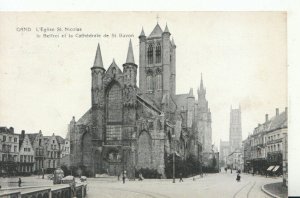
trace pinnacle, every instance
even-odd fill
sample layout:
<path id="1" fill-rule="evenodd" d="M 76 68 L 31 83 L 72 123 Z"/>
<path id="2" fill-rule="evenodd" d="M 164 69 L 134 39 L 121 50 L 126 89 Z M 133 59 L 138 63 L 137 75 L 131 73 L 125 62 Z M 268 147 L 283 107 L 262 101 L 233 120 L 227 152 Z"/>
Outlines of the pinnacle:
<path id="1" fill-rule="evenodd" d="M 102 67 L 103 69 L 103 64 L 101 52 L 99 42 L 98 44 L 96 53 L 93 67 Z"/>
<path id="2" fill-rule="evenodd" d="M 140 36 L 145 36 L 144 30 L 142 26 L 142 30 L 139 36 L 142 37 Z"/>
<path id="3" fill-rule="evenodd" d="M 135 63 L 134 58 L 132 44 L 131 40 L 130 38 L 129 44 L 127 56 L 126 63 Z"/>
<path id="4" fill-rule="evenodd" d="M 201 77 L 200 90 L 204 90 L 203 83 L 202 73 L 201 72 Z"/>
<path id="5" fill-rule="evenodd" d="M 193 96 L 193 88 L 190 88 L 189 95 L 190 97 Z"/>
<path id="6" fill-rule="evenodd" d="M 170 33 L 168 28 L 167 23 L 165 27 L 164 33 Z"/>

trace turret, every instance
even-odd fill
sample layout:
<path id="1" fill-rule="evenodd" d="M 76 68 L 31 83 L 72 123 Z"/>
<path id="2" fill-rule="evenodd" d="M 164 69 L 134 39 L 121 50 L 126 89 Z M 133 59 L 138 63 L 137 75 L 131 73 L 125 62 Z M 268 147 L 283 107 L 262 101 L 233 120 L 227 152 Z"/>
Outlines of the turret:
<path id="1" fill-rule="evenodd" d="M 104 70 L 103 64 L 101 52 L 99 42 L 98 44 L 96 53 L 93 67 L 91 68 L 92 82 L 91 94 L 92 96 L 92 106 L 98 105 L 99 103 L 99 99 L 100 91 L 102 87 L 102 83 L 104 72 L 105 74 L 105 68 Z"/>
<path id="2" fill-rule="evenodd" d="M 191 88 L 189 92 L 189 94 L 187 98 L 187 127 L 192 127 L 192 125 L 194 118 L 194 114 L 195 98 L 193 93 L 193 89 Z"/>
<path id="3" fill-rule="evenodd" d="M 135 87 L 136 85 L 137 67 L 137 65 L 135 64 L 133 51 L 131 39 L 130 38 L 129 44 L 127 56 L 126 61 L 125 65 L 124 63 L 123 65 L 124 71 L 123 69 L 124 77 L 124 85 L 126 86 L 130 86 Z"/>
<path id="4" fill-rule="evenodd" d="M 168 28 L 167 24 L 164 31 L 162 34 L 162 45 L 163 53 L 162 51 L 163 60 L 162 58 L 163 70 L 163 91 L 166 93 L 170 93 L 170 82 L 171 72 L 170 63 L 171 47 L 170 36 L 171 34 L 168 29 Z"/>
<path id="5" fill-rule="evenodd" d="M 143 27 L 139 37 L 139 71 L 139 88 L 142 90 L 146 90 L 146 80 L 145 82 L 146 77 L 146 73 L 145 69 L 146 65 L 146 37 L 143 29 Z"/>

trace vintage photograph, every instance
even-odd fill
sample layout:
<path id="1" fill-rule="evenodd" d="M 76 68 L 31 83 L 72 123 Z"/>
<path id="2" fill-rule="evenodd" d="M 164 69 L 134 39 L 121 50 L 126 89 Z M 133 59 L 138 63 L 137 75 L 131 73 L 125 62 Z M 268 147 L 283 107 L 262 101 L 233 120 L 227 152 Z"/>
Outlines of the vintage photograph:
<path id="1" fill-rule="evenodd" d="M 230 197 L 287 197 L 288 187 L 288 142 L 287 55 L 287 12 L 243 12 L 239 11 L 207 12 L 91 12 L 0 12 L 0 197 L 68 198 L 73 197 L 153 197 L 157 198 Z"/>

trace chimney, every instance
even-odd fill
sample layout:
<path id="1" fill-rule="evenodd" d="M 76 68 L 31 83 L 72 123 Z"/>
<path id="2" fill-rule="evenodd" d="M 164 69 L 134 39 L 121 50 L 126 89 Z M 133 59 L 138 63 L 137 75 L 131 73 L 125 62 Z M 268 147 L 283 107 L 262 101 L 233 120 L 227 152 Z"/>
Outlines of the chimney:
<path id="1" fill-rule="evenodd" d="M 14 128 L 12 127 L 9 128 L 10 133 L 14 134 Z"/>
<path id="2" fill-rule="evenodd" d="M 268 114 L 266 114 L 265 117 L 265 122 L 268 122 Z"/>
<path id="3" fill-rule="evenodd" d="M 22 130 L 21 133 L 21 138 L 24 138 L 25 136 L 25 130 Z"/>
<path id="4" fill-rule="evenodd" d="M 279 114 L 279 108 L 276 108 L 276 116 L 280 115 Z"/>

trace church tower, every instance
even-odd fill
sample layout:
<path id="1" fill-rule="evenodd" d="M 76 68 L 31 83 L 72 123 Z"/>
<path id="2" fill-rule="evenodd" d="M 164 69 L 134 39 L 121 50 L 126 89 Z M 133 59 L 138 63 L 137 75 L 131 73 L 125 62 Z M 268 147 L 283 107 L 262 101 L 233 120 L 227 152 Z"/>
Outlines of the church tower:
<path id="1" fill-rule="evenodd" d="M 198 139 L 202 144 L 202 148 L 204 152 L 211 152 L 212 147 L 212 137 L 211 118 L 211 114 L 210 110 L 208 106 L 208 102 L 206 98 L 206 90 L 204 87 L 203 81 L 202 74 L 201 75 L 200 89 L 198 89 L 198 107 L 197 111 L 198 117 Z"/>
<path id="2" fill-rule="evenodd" d="M 159 107 L 162 103 L 163 96 L 167 95 L 165 98 L 170 98 L 168 94 L 175 95 L 176 81 L 175 83 L 176 74 L 175 55 L 176 57 L 175 49 L 176 47 L 174 43 L 170 38 L 171 33 L 170 33 L 167 24 L 165 28 L 163 32 L 158 22 L 148 37 L 145 34 L 143 28 L 139 37 L 140 43 L 140 48 L 139 46 L 140 53 L 139 66 L 140 64 L 139 75 L 139 87 L 142 92 L 154 100 Z"/>
<path id="3" fill-rule="evenodd" d="M 103 104 L 104 99 L 103 88 L 102 90 L 103 82 L 103 77 L 105 73 L 105 70 L 103 66 L 102 56 L 101 54 L 100 45 L 98 44 L 96 53 L 93 67 L 91 68 L 92 82 L 91 94 L 92 104 L 92 117 L 93 123 L 91 128 L 90 129 L 99 140 L 102 140 L 103 133 L 103 129 L 102 124 L 103 126 L 102 120 L 103 112 L 101 109 L 101 103 Z"/>

